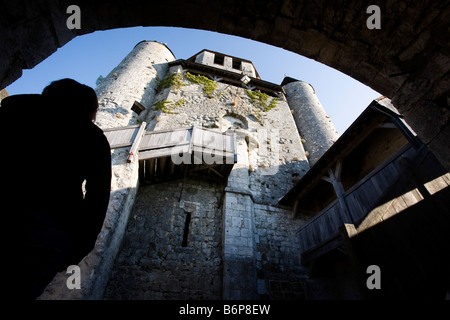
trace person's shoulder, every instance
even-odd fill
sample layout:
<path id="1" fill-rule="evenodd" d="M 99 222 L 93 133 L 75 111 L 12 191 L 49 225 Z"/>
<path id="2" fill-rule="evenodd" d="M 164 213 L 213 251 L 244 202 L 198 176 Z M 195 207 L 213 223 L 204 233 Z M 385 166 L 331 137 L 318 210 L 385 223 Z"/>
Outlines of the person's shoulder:
<path id="1" fill-rule="evenodd" d="M 43 99 L 42 95 L 38 94 L 19 94 L 15 95 L 11 95 L 5 98 L 1 101 L 1 106 L 13 104 L 28 103 L 35 103 L 39 102 Z"/>
<path id="2" fill-rule="evenodd" d="M 91 135 L 97 139 L 97 141 L 100 140 L 105 144 L 105 143 L 108 144 L 108 148 L 109 147 L 109 143 L 105 135 L 104 136 L 104 131 L 94 123 L 90 121 L 89 121 L 87 125 L 88 125 L 88 129 Z"/>
<path id="3" fill-rule="evenodd" d="M 18 95 L 12 95 L 5 98 L 1 102 L 1 106 L 0 108 L 1 112 L 15 113 L 19 113 L 27 112 L 30 110 L 36 110 L 37 105 L 40 105 L 44 103 L 43 98 L 40 94 L 20 94 Z"/>

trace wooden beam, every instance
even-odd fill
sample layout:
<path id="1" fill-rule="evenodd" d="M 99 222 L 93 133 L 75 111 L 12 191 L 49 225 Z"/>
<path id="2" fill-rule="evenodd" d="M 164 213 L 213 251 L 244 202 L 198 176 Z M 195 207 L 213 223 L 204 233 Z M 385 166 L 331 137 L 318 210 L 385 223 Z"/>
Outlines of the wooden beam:
<path id="1" fill-rule="evenodd" d="M 219 177 L 224 178 L 226 178 L 224 176 L 212 167 L 209 167 L 209 171 L 210 170 L 219 176 Z"/>
<path id="2" fill-rule="evenodd" d="M 353 222 L 352 216 L 351 216 L 349 207 L 345 197 L 345 191 L 340 181 L 341 169 L 341 163 L 339 160 L 334 172 L 330 167 L 328 171 L 329 175 L 328 177 L 322 177 L 322 179 L 332 184 L 336 195 L 338 199 L 340 208 L 341 208 L 343 221 L 347 223 Z M 337 173 L 338 177 L 334 174 Z"/>
<path id="3" fill-rule="evenodd" d="M 386 123 L 380 124 L 376 127 L 378 128 L 391 129 L 398 129 L 398 127 L 393 123 L 390 122 Z"/>
<path id="4" fill-rule="evenodd" d="M 142 123 L 137 134 L 132 146 L 129 152 L 129 156 L 127 160 L 128 163 L 132 162 L 134 160 L 134 156 L 138 153 L 139 148 L 142 138 L 144 135 L 145 134 L 146 122 L 142 122 Z"/>
<path id="5" fill-rule="evenodd" d="M 145 160 L 141 161 L 140 160 L 138 164 L 139 178 L 139 182 L 142 183 L 145 181 Z"/>
<path id="6" fill-rule="evenodd" d="M 352 243 L 351 239 L 358 234 L 354 225 L 352 224 L 343 224 L 339 229 L 340 237 L 348 257 L 353 275 L 361 294 L 366 298 L 367 289 L 365 279 L 363 275 L 365 275 L 365 270 L 363 270 L 360 264 L 358 257 L 355 252 Z"/>
<path id="7" fill-rule="evenodd" d="M 378 116 L 367 116 L 370 110 L 366 110 L 361 116 L 360 122 L 355 122 L 352 126 L 352 130 L 348 131 L 348 133 L 339 138 L 337 142 L 333 145 L 321 159 L 319 166 L 312 167 L 299 182 L 296 187 L 292 188 L 284 198 L 286 202 L 293 203 L 296 199 L 300 199 L 304 197 L 308 197 L 308 193 L 312 192 L 312 191 L 320 180 L 324 180 L 323 176 L 327 174 L 328 168 L 333 166 L 336 162 L 336 158 L 344 159 L 354 150 L 376 129 L 376 125 L 384 115 L 378 114 Z"/>
<path id="8" fill-rule="evenodd" d="M 130 126 L 126 126 L 122 127 L 110 128 L 103 129 L 101 130 L 105 133 L 106 132 L 112 132 L 116 131 L 127 130 L 137 128 L 141 126 L 139 125 L 134 125 Z"/>
<path id="9" fill-rule="evenodd" d="M 301 254 L 301 264 L 303 265 L 307 265 L 311 263 L 315 260 L 335 249 L 341 246 L 342 246 L 342 240 L 337 233 L 335 236 L 333 236 L 314 247 L 308 250 L 307 250 Z"/>
<path id="10" fill-rule="evenodd" d="M 336 164 L 336 168 L 335 169 L 334 174 L 337 180 L 337 181 L 341 182 L 342 165 L 342 161 L 340 160 L 338 160 Z"/>
<path id="11" fill-rule="evenodd" d="M 294 203 L 294 205 L 292 211 L 292 218 L 295 218 L 293 219 L 297 218 L 297 212 L 299 204 L 299 200 L 297 198 Z"/>
<path id="12" fill-rule="evenodd" d="M 153 181 L 155 174 L 155 165 L 156 159 L 147 159 L 149 160 L 145 160 L 145 182 L 149 181 Z"/>

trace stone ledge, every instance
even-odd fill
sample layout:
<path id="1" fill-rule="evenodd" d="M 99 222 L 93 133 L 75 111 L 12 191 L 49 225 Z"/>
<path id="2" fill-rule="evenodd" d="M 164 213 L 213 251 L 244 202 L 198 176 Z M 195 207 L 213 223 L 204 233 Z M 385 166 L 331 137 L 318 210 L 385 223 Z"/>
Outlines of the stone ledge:
<path id="1" fill-rule="evenodd" d="M 224 191 L 230 193 L 238 194 L 246 196 L 248 196 L 253 200 L 251 201 L 255 202 L 255 200 L 253 195 L 251 191 L 247 190 L 242 190 L 236 189 L 232 187 L 226 187 Z"/>

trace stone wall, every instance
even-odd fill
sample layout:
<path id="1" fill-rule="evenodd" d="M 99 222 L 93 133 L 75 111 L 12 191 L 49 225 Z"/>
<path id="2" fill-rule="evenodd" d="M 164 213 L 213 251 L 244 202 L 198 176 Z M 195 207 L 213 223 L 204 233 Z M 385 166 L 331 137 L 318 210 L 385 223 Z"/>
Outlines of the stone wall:
<path id="1" fill-rule="evenodd" d="M 304 285 L 306 277 L 306 269 L 301 265 L 299 252 L 300 248 L 298 233 L 300 227 L 306 222 L 300 219 L 293 220 L 291 217 L 291 212 L 275 207 L 267 205 L 255 204 L 254 214 L 255 228 L 257 286 L 257 291 L 259 299 L 304 299 Z"/>
<path id="2" fill-rule="evenodd" d="M 234 165 L 226 185 L 188 180 L 143 187 L 139 190 L 127 229 L 121 251 L 117 258 L 106 292 L 106 299 L 221 299 L 298 298 L 302 291 L 302 270 L 299 265 L 296 231 L 303 221 L 292 222 L 290 212 L 273 206 L 292 185 L 292 174 L 303 176 L 309 167 L 291 112 L 284 96 L 277 96 L 277 106 L 269 111 L 261 111 L 243 88 L 217 82 L 215 91 L 206 93 L 202 85 L 188 81 L 179 66 L 173 66 L 168 73 L 180 76 L 177 84 L 167 88 L 160 88 L 154 98 L 153 107 L 149 109 L 146 119 L 151 130 L 173 129 L 195 125 L 222 131 L 233 130 L 236 134 L 238 162 Z M 183 234 L 189 214 L 191 219 L 188 237 L 183 239 Z"/>
<path id="3" fill-rule="evenodd" d="M 222 83 L 216 81 L 217 88 L 212 95 L 205 94 L 201 85 L 191 82 L 183 77 L 183 85 L 178 89 L 173 87 L 162 90 L 155 97 L 155 101 L 167 101 L 170 108 L 170 113 L 164 113 L 154 109 L 149 111 L 146 121 L 151 129 L 158 130 L 192 126 L 197 125 L 222 131 L 233 130 L 242 138 L 238 143 L 246 144 L 248 151 L 248 167 L 250 171 L 250 189 L 255 199 L 259 202 L 275 204 L 293 185 L 292 179 L 293 175 L 303 176 L 309 168 L 309 164 L 289 106 L 284 95 L 269 98 L 269 104 L 272 99 L 277 98 L 277 106 L 269 111 L 261 111 L 250 98 L 245 88 Z M 180 66 L 173 66 L 167 74 L 181 72 Z"/>
<path id="4" fill-rule="evenodd" d="M 145 118 L 145 112 L 139 115 L 131 110 L 134 102 L 137 101 L 145 107 L 150 108 L 153 103 L 157 78 L 164 78 L 167 71 L 167 62 L 175 60 L 175 58 L 170 50 L 164 45 L 157 42 L 149 41 L 144 41 L 137 44 L 129 54 L 122 60 L 120 64 L 109 73 L 101 82 L 96 89 L 99 101 L 99 110 L 96 120 L 96 124 L 103 129 L 110 128 L 133 125 Z"/>
<path id="5" fill-rule="evenodd" d="M 149 123 L 147 130 L 176 129 L 182 127 L 200 126 L 224 132 L 230 130 L 236 134 L 237 162 L 230 173 L 227 184 L 189 179 L 138 188 L 138 162 L 127 163 L 129 148 L 112 150 L 113 177 L 111 198 L 105 223 L 94 251 L 82 261 L 83 290 L 68 292 L 63 281 L 68 277 L 62 274 L 42 298 L 109 299 L 218 299 L 300 298 L 302 290 L 302 270 L 299 265 L 296 231 L 302 220 L 292 221 L 290 212 L 276 207 L 278 201 L 293 185 L 293 175 L 303 176 L 310 167 L 286 98 L 281 94 L 259 104 L 245 88 L 215 81 L 216 89 L 206 93 L 204 85 L 195 82 L 178 66 L 171 67 L 167 74 L 176 75 L 180 78 L 168 87 L 158 85 L 165 76 L 166 65 L 159 64 L 160 73 L 147 72 L 147 63 L 155 63 L 149 45 L 157 51 L 162 48 L 167 53 L 168 49 L 158 43 L 139 43 L 117 68 L 113 70 L 98 88 L 101 107 L 97 120 L 105 128 L 133 124 L 140 119 Z M 146 108 L 145 114 L 139 117 L 130 110 L 133 99 L 138 99 Z M 136 77 L 143 67 L 145 72 Z M 269 103 L 277 101 L 268 109 Z"/>
<path id="6" fill-rule="evenodd" d="M 130 218 L 120 252 L 117 256 L 104 299 L 220 299 L 222 295 L 222 228 L 221 207 L 224 185 L 187 179 L 182 181 L 170 182 L 140 188 Z M 186 231 L 188 237 L 184 239 Z"/>

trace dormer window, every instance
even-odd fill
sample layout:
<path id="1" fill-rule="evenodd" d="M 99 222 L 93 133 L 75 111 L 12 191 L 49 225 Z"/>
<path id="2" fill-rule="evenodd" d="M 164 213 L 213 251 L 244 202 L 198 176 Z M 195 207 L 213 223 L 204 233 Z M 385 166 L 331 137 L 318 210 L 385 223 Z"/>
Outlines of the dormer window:
<path id="1" fill-rule="evenodd" d="M 221 65 L 223 66 L 224 64 L 224 57 L 223 55 L 215 54 L 214 57 L 214 64 Z"/>
<path id="2" fill-rule="evenodd" d="M 189 59 L 187 60 L 195 63 L 200 64 L 235 73 L 244 75 L 247 75 L 252 78 L 260 79 L 251 61 L 223 54 L 218 52 L 210 51 L 205 49 Z"/>
<path id="3" fill-rule="evenodd" d="M 241 61 L 236 59 L 233 59 L 232 66 L 232 68 L 237 70 L 241 70 Z"/>

